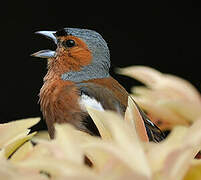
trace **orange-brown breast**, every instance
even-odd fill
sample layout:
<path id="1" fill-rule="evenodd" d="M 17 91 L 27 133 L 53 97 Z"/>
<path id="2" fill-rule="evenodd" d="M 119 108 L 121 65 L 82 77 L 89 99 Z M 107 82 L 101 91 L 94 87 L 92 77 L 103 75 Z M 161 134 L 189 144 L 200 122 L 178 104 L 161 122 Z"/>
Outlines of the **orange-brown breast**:
<path id="1" fill-rule="evenodd" d="M 81 120 L 84 115 L 79 106 L 78 101 L 79 96 L 77 92 L 77 89 L 73 83 L 69 81 L 55 80 L 57 81 L 48 82 L 44 83 L 43 87 L 41 88 L 40 95 L 40 100 L 41 108 L 42 112 L 47 124 L 49 133 L 52 139 L 54 136 L 54 129 L 53 124 L 56 123 L 65 123 L 67 122 L 72 124 L 79 129 L 81 129 L 80 124 Z"/>

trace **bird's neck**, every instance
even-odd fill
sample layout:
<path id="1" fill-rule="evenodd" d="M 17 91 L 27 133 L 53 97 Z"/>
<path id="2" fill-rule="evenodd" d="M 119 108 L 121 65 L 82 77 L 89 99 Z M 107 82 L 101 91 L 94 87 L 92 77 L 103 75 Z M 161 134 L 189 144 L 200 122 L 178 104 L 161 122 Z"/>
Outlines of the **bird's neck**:
<path id="1" fill-rule="evenodd" d="M 104 64 L 94 63 L 91 64 L 83 67 L 81 67 L 78 69 L 74 69 L 71 64 L 64 64 L 59 62 L 59 61 L 57 62 L 53 60 L 54 62 L 49 63 L 48 68 L 48 72 L 45 77 L 44 79 L 45 83 L 47 81 L 61 80 L 75 82 L 79 82 L 86 81 L 92 79 L 97 79 L 110 77 L 109 71 L 109 67 L 105 67 Z"/>
<path id="2" fill-rule="evenodd" d="M 102 67 L 96 66 L 92 64 L 90 65 L 85 66 L 79 71 L 75 71 L 65 72 L 65 73 L 61 75 L 61 79 L 66 81 L 79 82 L 86 81 L 92 79 L 108 78 L 110 75 L 108 71 L 107 71 Z"/>

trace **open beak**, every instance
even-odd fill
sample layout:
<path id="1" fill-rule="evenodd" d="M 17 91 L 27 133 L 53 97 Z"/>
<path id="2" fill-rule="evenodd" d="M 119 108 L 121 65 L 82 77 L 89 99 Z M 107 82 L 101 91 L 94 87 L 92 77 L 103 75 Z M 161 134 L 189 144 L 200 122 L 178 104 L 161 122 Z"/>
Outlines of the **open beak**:
<path id="1" fill-rule="evenodd" d="M 43 58 L 52 58 L 56 57 L 56 52 L 51 50 L 41 50 L 41 51 L 31 54 L 31 56 Z M 56 45 L 57 43 L 57 39 L 55 35 L 53 35 L 57 32 L 55 31 L 38 31 L 34 33 L 39 34 L 44 36 L 48 38 L 49 39 L 53 40 Z"/>

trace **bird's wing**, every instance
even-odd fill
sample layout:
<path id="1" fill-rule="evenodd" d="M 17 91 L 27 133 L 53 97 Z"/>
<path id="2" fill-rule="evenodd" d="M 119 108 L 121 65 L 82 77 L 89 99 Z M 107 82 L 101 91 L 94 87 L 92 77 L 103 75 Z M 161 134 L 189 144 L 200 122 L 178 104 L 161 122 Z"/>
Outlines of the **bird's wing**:
<path id="1" fill-rule="evenodd" d="M 77 83 L 76 85 L 80 93 L 81 101 L 81 105 L 82 103 L 85 105 L 90 106 L 97 109 L 102 110 L 110 110 L 115 111 L 122 115 L 124 115 L 125 109 L 126 111 L 126 106 L 123 105 L 114 94 L 113 92 L 101 85 L 93 83 Z"/>
<path id="2" fill-rule="evenodd" d="M 107 88 L 99 84 L 89 82 L 87 83 L 79 83 L 76 85 L 79 89 L 80 95 L 81 104 L 83 104 L 87 106 L 90 106 L 99 110 L 110 110 L 115 111 L 124 116 L 125 110 L 126 110 L 126 106 L 122 104 L 118 98 Z M 153 123 L 151 121 L 134 100 L 133 101 L 142 117 L 143 118 L 147 133 L 150 141 L 159 142 L 165 138 L 165 137 L 162 131 Z M 99 135 L 99 133 L 93 121 L 90 117 L 89 115 L 82 121 L 84 122 L 86 127 L 95 135 Z"/>
<path id="3" fill-rule="evenodd" d="M 77 83 L 76 85 L 80 94 L 80 98 L 79 102 L 81 107 L 83 111 L 86 111 L 86 106 L 87 106 L 100 110 L 110 110 L 118 112 L 119 114 L 123 116 L 126 109 L 126 107 L 122 104 L 120 102 L 109 89 L 106 88 L 101 85 L 93 83 Z M 88 115 L 84 117 L 83 116 L 82 124 L 88 129 L 90 134 L 100 136 L 99 132 L 93 121 L 89 115 Z"/>

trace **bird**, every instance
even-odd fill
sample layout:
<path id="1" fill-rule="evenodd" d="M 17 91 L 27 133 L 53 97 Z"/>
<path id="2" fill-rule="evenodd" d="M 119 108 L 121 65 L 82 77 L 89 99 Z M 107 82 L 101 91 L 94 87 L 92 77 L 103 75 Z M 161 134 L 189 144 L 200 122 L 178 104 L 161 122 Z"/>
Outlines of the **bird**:
<path id="1" fill-rule="evenodd" d="M 39 94 L 39 100 L 42 113 L 47 125 L 48 131 L 51 138 L 55 137 L 54 123 L 70 123 L 77 129 L 95 136 L 101 136 L 96 126 L 86 110 L 86 105 L 102 111 L 107 110 L 115 111 L 122 116 L 124 116 L 128 103 L 129 94 L 121 84 L 111 76 L 109 72 L 110 68 L 110 52 L 107 44 L 103 37 L 97 32 L 93 30 L 78 28 L 70 28 L 63 28 L 56 31 L 40 31 L 34 32 L 52 40 L 57 46 L 55 51 L 51 50 L 42 50 L 32 54 L 32 56 L 47 59 L 47 73 L 43 80 L 44 82 Z M 164 134 L 147 116 L 140 108 L 134 100 L 133 100 L 137 107 L 143 119 L 148 137 L 150 141 L 159 142 L 164 139 Z"/>

